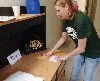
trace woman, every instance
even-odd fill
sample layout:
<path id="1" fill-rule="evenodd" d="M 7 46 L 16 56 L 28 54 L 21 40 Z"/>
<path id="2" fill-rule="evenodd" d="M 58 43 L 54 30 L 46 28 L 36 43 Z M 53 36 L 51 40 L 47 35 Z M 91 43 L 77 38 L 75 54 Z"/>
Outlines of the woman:
<path id="1" fill-rule="evenodd" d="M 51 51 L 48 52 L 42 55 L 47 56 L 49 56 L 63 44 L 68 36 L 75 42 L 76 46 L 76 48 L 72 51 L 65 55 L 60 57 L 58 57 L 55 59 L 59 61 L 61 60 L 65 60 L 71 57 L 74 57 L 73 62 L 72 72 L 71 76 L 70 81 L 77 81 L 79 80 L 79 76 L 81 68 L 82 68 L 84 64 L 85 66 L 85 72 L 84 70 L 85 74 L 84 74 L 85 76 L 84 81 L 92 81 L 93 74 L 98 62 L 100 59 L 100 40 L 97 35 L 96 31 L 89 17 L 83 13 L 79 11 L 77 11 L 77 7 L 76 3 L 72 0 L 56 0 L 54 6 L 55 4 L 55 8 L 57 12 L 57 15 L 60 19 L 65 20 L 63 28 L 62 37 L 60 39 Z"/>

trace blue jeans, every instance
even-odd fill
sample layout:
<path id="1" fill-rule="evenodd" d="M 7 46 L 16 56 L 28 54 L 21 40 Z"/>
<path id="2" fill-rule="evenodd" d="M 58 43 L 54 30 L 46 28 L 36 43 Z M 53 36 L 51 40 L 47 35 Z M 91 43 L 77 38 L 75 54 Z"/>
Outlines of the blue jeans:
<path id="1" fill-rule="evenodd" d="M 73 63 L 71 76 L 70 81 L 78 81 L 80 76 L 80 72 L 83 66 L 84 65 L 85 65 L 84 68 L 84 78 L 85 76 L 84 81 L 92 81 L 93 74 L 98 62 L 100 61 L 100 58 L 93 59 L 89 58 L 85 58 L 84 56 L 80 55 L 76 55 L 73 60 Z"/>

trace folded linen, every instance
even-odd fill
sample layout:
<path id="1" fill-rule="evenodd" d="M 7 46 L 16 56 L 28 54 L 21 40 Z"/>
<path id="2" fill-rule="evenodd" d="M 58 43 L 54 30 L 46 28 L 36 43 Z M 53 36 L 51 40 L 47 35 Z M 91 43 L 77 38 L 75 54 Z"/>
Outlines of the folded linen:
<path id="1" fill-rule="evenodd" d="M 24 72 L 20 71 L 15 72 L 14 74 L 12 74 L 6 79 L 3 81 L 43 81 L 45 79 L 41 77 L 37 77 L 29 73 Z"/>

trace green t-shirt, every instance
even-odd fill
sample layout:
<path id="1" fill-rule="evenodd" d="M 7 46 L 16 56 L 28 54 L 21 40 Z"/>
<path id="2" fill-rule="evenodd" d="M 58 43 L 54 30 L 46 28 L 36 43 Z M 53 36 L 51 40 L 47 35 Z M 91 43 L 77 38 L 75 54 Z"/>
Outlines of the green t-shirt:
<path id="1" fill-rule="evenodd" d="M 89 17 L 83 13 L 82 12 L 78 12 L 74 15 L 76 16 L 72 19 L 74 20 L 67 20 L 64 22 L 63 31 L 63 32 L 67 32 L 70 38 L 75 42 L 77 48 L 78 44 L 78 39 L 80 39 L 87 38 L 87 42 L 85 52 L 83 55 L 89 58 L 96 58 L 100 57 L 100 40 L 97 35 L 96 31 L 93 24 L 92 23 Z"/>

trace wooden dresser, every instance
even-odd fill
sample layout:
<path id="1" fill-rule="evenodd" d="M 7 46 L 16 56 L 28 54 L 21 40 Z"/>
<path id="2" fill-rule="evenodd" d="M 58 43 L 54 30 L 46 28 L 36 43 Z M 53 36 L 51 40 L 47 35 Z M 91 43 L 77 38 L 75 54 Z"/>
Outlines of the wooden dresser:
<path id="1" fill-rule="evenodd" d="M 8 77 L 10 75 L 16 72 L 17 71 L 21 71 L 30 73 L 34 75 L 35 76 L 43 77 L 44 79 L 44 81 L 64 81 L 65 71 L 64 67 L 65 65 L 65 61 L 59 62 L 55 62 L 49 61 L 50 57 L 41 58 L 40 55 L 45 52 L 49 50 L 43 50 L 45 51 L 41 51 L 36 53 L 30 53 L 29 55 L 25 55 L 13 65 L 12 66 L 10 65 L 5 66 L 5 67 L 0 70 L 0 81 L 2 81 Z M 57 51 L 53 54 L 56 55 L 60 56 L 64 54 L 64 52 L 60 50 Z"/>

